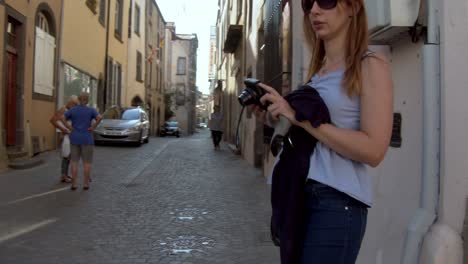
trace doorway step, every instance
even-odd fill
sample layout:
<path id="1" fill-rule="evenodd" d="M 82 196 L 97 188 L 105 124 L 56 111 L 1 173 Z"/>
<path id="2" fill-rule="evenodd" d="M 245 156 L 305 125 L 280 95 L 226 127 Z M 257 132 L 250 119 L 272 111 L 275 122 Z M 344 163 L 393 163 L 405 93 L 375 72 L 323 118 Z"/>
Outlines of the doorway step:
<path id="1" fill-rule="evenodd" d="M 9 147 L 8 149 L 7 147 L 8 167 L 10 168 L 20 170 L 24 169 L 28 169 L 39 166 L 45 162 L 41 159 L 37 157 L 34 157 L 30 158 L 27 151 L 25 151 L 21 148 L 13 147 Z"/>

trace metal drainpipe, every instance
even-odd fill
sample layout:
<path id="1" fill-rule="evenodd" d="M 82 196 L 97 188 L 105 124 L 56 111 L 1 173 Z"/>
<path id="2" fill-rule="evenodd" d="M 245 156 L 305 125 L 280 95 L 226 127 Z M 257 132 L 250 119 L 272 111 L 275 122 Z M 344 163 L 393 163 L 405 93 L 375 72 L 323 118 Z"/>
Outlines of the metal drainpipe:
<path id="1" fill-rule="evenodd" d="M 58 54 L 56 70 L 55 69 L 56 75 L 56 89 L 55 96 L 56 94 L 55 102 L 57 107 L 59 106 L 60 100 L 60 96 L 63 96 L 59 91 L 62 84 L 61 80 L 62 78 L 62 51 L 63 27 L 64 5 L 64 0 L 61 0 L 61 6 L 59 22 L 60 23 L 57 35 L 57 44 Z M 58 143 L 57 145 L 58 139 L 58 135 L 55 131 L 54 135 L 54 139 L 55 147 L 58 148 Z"/>
<path id="2" fill-rule="evenodd" d="M 60 20 L 60 24 L 57 36 L 58 48 L 57 68 L 56 71 L 57 76 L 56 81 L 56 85 L 57 89 L 60 86 L 61 82 L 60 83 L 61 78 L 61 74 L 62 52 L 62 44 L 63 26 L 64 6 L 64 0 L 61 0 L 61 4 L 60 17 L 59 22 Z M 60 94 L 56 93 L 56 103 L 58 107 L 58 105 L 60 101 L 59 98 Z"/>
<path id="3" fill-rule="evenodd" d="M 437 207 L 439 199 L 440 161 L 441 125 L 440 119 L 441 115 L 440 94 L 441 96 L 440 63 L 440 53 L 439 24 L 437 15 L 438 7 L 435 0 L 426 0 L 427 9 L 427 41 L 423 48 L 423 126 L 422 171 L 420 206 L 417 211 L 408 227 L 401 262 L 403 264 L 415 264 L 419 262 L 420 253 L 423 240 L 437 216 Z"/>

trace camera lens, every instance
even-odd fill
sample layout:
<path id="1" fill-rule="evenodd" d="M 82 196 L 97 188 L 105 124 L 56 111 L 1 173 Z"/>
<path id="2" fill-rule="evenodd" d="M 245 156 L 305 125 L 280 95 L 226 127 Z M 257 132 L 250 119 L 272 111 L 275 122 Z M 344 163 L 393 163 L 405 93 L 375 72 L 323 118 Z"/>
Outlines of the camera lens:
<path id="1" fill-rule="evenodd" d="M 243 106 L 247 106 L 255 103 L 256 102 L 255 99 L 256 94 L 254 93 L 252 93 L 251 89 L 247 88 L 238 96 L 239 103 Z"/>

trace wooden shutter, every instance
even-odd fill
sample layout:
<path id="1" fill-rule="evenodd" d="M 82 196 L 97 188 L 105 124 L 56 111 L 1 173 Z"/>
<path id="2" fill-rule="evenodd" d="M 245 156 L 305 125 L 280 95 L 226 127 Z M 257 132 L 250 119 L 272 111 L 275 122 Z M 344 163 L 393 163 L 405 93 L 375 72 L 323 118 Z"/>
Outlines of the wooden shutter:
<path id="1" fill-rule="evenodd" d="M 45 77 L 44 83 L 45 87 L 48 92 L 48 95 L 53 96 L 54 88 L 54 81 L 55 49 L 55 38 L 52 36 L 46 33 L 45 38 L 45 70 L 44 79 Z"/>
<path id="2" fill-rule="evenodd" d="M 37 93 L 46 95 L 53 96 L 54 88 L 54 82 L 55 48 L 55 38 L 44 31 L 38 27 L 36 27 L 35 56 L 34 92 Z"/>

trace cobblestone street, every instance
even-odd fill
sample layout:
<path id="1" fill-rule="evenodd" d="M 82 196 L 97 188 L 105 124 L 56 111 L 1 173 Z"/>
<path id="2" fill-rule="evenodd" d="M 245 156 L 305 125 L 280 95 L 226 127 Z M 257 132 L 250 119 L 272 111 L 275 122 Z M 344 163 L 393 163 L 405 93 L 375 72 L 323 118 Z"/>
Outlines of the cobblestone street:
<path id="1" fill-rule="evenodd" d="M 180 138 L 151 138 L 150 142 L 138 148 L 130 146 L 96 146 L 90 191 L 82 191 L 82 178 L 80 173 L 80 188 L 74 192 L 70 191 L 68 185 L 58 183 L 60 161 L 56 152 L 41 154 L 47 163 L 39 167 L 22 171 L 10 171 L 0 174 L 0 264 L 94 263 L 99 264 L 111 263 L 228 264 L 240 263 L 253 264 L 270 264 L 279 263 L 279 252 L 269 239 L 269 220 L 270 214 L 269 187 L 258 171 L 223 146 L 221 151 L 213 151 L 208 132 L 204 130 L 192 137 Z"/>

